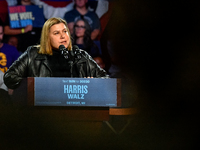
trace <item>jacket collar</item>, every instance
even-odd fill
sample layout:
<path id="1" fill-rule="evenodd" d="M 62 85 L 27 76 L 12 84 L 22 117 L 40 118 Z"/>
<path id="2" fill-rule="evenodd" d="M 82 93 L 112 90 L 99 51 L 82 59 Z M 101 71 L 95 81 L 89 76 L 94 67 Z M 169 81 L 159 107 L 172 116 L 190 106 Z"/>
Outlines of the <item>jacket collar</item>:
<path id="1" fill-rule="evenodd" d="M 46 60 L 47 58 L 48 57 L 44 54 L 40 54 L 36 56 L 35 60 Z"/>

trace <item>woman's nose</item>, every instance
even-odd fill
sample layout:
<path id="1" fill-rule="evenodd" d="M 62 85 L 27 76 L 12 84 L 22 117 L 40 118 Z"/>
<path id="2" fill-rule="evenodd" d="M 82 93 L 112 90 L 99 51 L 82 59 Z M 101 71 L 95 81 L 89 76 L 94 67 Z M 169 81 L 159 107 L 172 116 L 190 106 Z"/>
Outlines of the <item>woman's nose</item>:
<path id="1" fill-rule="evenodd" d="M 61 38 L 65 38 L 65 33 L 61 33 Z"/>

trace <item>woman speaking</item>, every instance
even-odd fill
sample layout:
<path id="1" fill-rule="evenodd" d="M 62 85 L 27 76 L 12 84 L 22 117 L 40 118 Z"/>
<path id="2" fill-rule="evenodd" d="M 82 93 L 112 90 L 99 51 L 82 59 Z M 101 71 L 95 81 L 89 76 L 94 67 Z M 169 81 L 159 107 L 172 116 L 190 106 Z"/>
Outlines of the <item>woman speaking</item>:
<path id="1" fill-rule="evenodd" d="M 72 43 L 70 34 L 66 21 L 60 18 L 49 18 L 44 24 L 41 35 L 40 45 L 29 46 L 25 52 L 13 63 L 7 71 L 4 76 L 4 82 L 8 88 L 15 89 L 20 85 L 20 81 L 24 78 L 29 77 L 81 77 L 79 78 L 88 77 L 92 78 L 94 77 L 98 78 L 103 77 L 108 77 L 106 71 L 100 68 L 97 64 L 87 52 L 78 48 L 77 46 L 72 46 Z"/>

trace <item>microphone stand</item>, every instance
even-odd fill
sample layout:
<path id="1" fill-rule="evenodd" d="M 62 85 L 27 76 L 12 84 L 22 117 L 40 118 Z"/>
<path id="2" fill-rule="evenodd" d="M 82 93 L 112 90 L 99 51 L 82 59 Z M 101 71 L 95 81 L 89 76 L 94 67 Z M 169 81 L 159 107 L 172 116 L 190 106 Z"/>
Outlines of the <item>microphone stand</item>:
<path id="1" fill-rule="evenodd" d="M 73 51 L 69 51 L 69 62 L 68 62 L 70 66 L 70 70 L 71 78 L 73 77 L 73 63 L 74 55 Z"/>
<path id="2" fill-rule="evenodd" d="M 81 59 L 81 57 L 80 52 L 77 51 L 77 47 L 74 47 L 74 53 L 73 51 L 69 51 L 69 59 L 70 59 L 68 63 L 70 64 L 70 69 L 71 77 L 73 77 L 73 61 L 75 58 L 76 55 L 76 58 Z"/>
<path id="3" fill-rule="evenodd" d="M 68 62 L 70 66 L 70 70 L 71 78 L 73 77 L 73 61 L 72 60 L 68 60 L 70 61 Z"/>
<path id="4" fill-rule="evenodd" d="M 67 50 L 66 49 L 66 48 L 61 46 L 61 47 L 58 48 L 61 50 L 61 54 L 63 55 L 65 59 L 69 59 L 69 62 L 68 62 L 70 66 L 70 70 L 71 78 L 73 77 L 73 54 L 71 53 Z"/>

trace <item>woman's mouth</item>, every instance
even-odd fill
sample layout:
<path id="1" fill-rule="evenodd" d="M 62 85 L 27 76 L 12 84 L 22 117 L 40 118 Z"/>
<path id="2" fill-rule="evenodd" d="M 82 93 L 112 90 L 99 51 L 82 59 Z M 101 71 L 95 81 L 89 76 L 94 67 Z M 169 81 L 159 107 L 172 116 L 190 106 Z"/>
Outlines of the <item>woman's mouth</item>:
<path id="1" fill-rule="evenodd" d="M 66 42 L 67 41 L 63 41 L 62 43 L 61 41 L 61 44 L 65 44 Z"/>

